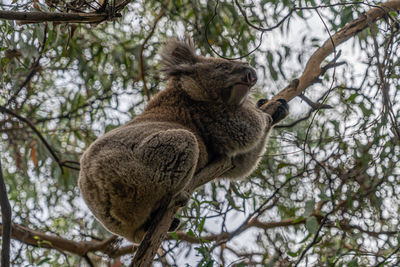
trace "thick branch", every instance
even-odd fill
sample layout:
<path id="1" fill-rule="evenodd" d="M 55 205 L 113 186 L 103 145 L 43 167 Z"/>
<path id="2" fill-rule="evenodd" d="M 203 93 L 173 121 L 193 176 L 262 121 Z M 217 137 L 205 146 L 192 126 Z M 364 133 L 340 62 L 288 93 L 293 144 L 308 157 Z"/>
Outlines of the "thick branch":
<path id="1" fill-rule="evenodd" d="M 2 222 L 4 226 L 2 229 L 2 241 L 1 262 L 1 266 L 6 267 L 10 266 L 10 248 L 11 226 L 11 221 L 12 213 L 10 204 L 8 199 L 7 192 L 2 171 L 1 162 L 0 160 L 0 202 L 2 217 Z"/>
<path id="2" fill-rule="evenodd" d="M 159 210 L 150 227 L 139 247 L 131 264 L 132 267 L 146 266 L 150 266 L 157 252 L 157 251 L 165 237 L 167 232 L 178 209 L 175 207 L 169 207 L 169 206 L 173 198 L 169 197 L 163 203 L 164 207 Z"/>
<path id="3" fill-rule="evenodd" d="M 109 5 L 107 1 L 104 1 L 104 5 L 94 12 L 90 13 L 79 12 L 73 13 L 49 12 L 28 12 L 10 11 L 0 10 L 0 19 L 21 21 L 24 24 L 30 23 L 53 22 L 76 23 L 98 23 L 115 18 L 121 17 L 121 13 L 116 13 L 120 11 L 126 6 L 134 0 L 115 0 L 112 6 Z"/>
<path id="4" fill-rule="evenodd" d="M 104 13 L 64 13 L 42 12 L 28 12 L 8 11 L 0 10 L 0 19 L 11 20 L 15 20 L 22 21 L 26 23 L 36 23 L 48 21 L 55 22 L 83 23 L 98 23 L 108 19 L 108 14 Z"/>
<path id="5" fill-rule="evenodd" d="M 112 244 L 116 240 L 116 236 L 100 241 L 96 240 L 88 241 L 80 241 L 80 242 L 67 239 L 59 236 L 43 233 L 39 231 L 33 230 L 21 225 L 13 224 L 12 229 L 11 238 L 18 240 L 28 245 L 35 246 L 39 246 L 42 248 L 55 249 L 62 252 L 66 252 L 81 256 L 83 256 L 89 252 L 94 252 L 99 251 L 111 257 L 115 257 L 132 253 L 136 250 L 136 246 L 131 245 L 119 248 L 117 248 Z M 3 225 L 0 224 L 0 229 L 3 229 Z"/>
<path id="6" fill-rule="evenodd" d="M 282 99 L 289 101 L 300 94 L 317 80 L 324 70 L 321 66 L 321 64 L 325 58 L 334 52 L 334 48 L 346 41 L 368 27 L 367 16 L 370 21 L 374 22 L 382 18 L 387 12 L 400 10 L 400 0 L 392 0 L 382 4 L 377 7 L 373 8 L 360 18 L 353 21 L 348 24 L 336 33 L 329 39 L 318 49 L 314 53 L 310 58 L 302 75 L 299 79 L 299 84 L 295 88 L 290 85 L 274 96 L 273 100 Z"/>

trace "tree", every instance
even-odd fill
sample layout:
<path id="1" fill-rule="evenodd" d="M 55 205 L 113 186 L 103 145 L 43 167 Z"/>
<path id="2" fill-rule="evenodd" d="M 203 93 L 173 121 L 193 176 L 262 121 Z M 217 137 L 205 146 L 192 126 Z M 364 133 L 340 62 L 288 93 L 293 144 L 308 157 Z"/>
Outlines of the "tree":
<path id="1" fill-rule="evenodd" d="M 178 0 L 152 1 L 46 1 L 0 1 L 0 66 L 1 76 L 0 85 L 1 177 L 4 181 L 1 195 L 2 225 L 2 265 L 8 263 L 9 210 L 12 214 L 10 260 L 14 266 L 26 264 L 61 266 L 129 265 L 137 247 L 109 234 L 94 218 L 80 199 L 76 184 L 79 167 L 79 156 L 97 137 L 129 120 L 141 111 L 148 100 L 166 84 L 158 72 L 157 49 L 166 38 L 176 33 L 190 32 L 203 54 L 247 60 L 258 69 L 261 77 L 257 97 L 283 97 L 291 101 L 292 116 L 275 128 L 268 146 L 267 154 L 253 176 L 240 182 L 218 181 L 207 184 L 195 192 L 187 207 L 179 214 L 183 222 L 178 231 L 168 234 L 157 252 L 155 265 L 242 266 L 261 264 L 268 266 L 397 266 L 399 262 L 399 226 L 400 150 L 399 19 L 400 1 L 392 0 L 382 4 L 370 1 L 342 2 L 318 1 L 196 1 Z M 350 38 L 340 53 L 338 45 Z"/>

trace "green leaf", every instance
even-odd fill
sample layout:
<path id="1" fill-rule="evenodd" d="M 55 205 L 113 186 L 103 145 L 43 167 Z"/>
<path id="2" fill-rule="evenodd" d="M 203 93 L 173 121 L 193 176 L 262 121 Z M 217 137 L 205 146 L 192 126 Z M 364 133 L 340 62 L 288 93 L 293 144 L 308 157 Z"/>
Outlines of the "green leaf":
<path id="1" fill-rule="evenodd" d="M 203 217 L 201 220 L 200 224 L 199 225 L 199 236 L 202 232 L 204 227 L 204 222 L 205 224 L 206 217 Z"/>
<path id="2" fill-rule="evenodd" d="M 314 216 L 310 216 L 312 217 L 307 218 L 305 226 L 308 231 L 312 234 L 315 234 L 317 231 L 319 227 L 319 225 L 317 220 Z"/>
<path id="3" fill-rule="evenodd" d="M 175 239 L 177 242 L 179 240 L 178 237 L 177 233 L 175 232 L 170 232 L 170 234 L 174 240 Z"/>
<path id="4" fill-rule="evenodd" d="M 50 261 L 52 259 L 47 257 L 46 258 L 42 260 L 38 263 L 37 262 L 37 266 L 39 266 L 45 263 Z"/>
<path id="5" fill-rule="evenodd" d="M 311 236 L 312 238 L 312 234 L 310 233 L 306 236 L 299 242 L 300 244 L 306 242 Z"/>
<path id="6" fill-rule="evenodd" d="M 347 266 L 350 267 L 358 267 L 359 266 L 358 261 L 358 259 L 356 258 L 354 259 L 353 260 L 349 262 Z"/>
<path id="7" fill-rule="evenodd" d="M 191 236 L 192 237 L 197 237 L 193 231 L 191 230 L 193 229 L 189 229 L 189 232 L 188 230 L 187 235 Z"/>
<path id="8" fill-rule="evenodd" d="M 347 99 L 348 102 L 354 103 L 355 98 L 360 95 L 357 93 L 355 93 L 353 94 L 349 97 Z"/>
<path id="9" fill-rule="evenodd" d="M 314 210 L 315 204 L 315 200 L 314 199 L 307 201 L 305 204 L 305 211 L 303 215 L 305 217 L 309 217 L 311 215 Z"/>

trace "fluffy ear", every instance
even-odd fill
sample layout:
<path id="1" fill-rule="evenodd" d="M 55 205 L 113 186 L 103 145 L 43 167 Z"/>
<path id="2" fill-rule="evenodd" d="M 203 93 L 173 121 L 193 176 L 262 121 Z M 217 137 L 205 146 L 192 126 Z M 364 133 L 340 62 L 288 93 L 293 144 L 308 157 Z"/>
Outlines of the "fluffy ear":
<path id="1" fill-rule="evenodd" d="M 160 51 L 162 68 L 161 69 L 166 75 L 170 76 L 177 75 L 183 73 L 191 73 L 191 66 L 197 62 L 199 58 L 195 53 L 195 49 L 194 44 L 190 36 L 186 34 L 183 39 L 177 37 L 169 39 Z"/>

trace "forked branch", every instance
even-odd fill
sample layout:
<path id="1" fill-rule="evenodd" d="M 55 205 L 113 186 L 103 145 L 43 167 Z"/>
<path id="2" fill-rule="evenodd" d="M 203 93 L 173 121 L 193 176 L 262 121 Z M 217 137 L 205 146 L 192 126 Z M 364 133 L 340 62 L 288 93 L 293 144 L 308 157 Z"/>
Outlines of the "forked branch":
<path id="1" fill-rule="evenodd" d="M 381 4 L 378 6 L 371 9 L 361 17 L 349 23 L 330 38 L 319 48 L 316 50 L 310 58 L 302 75 L 298 80 L 297 87 L 292 83 L 277 94 L 272 100 L 283 99 L 289 101 L 295 97 L 301 95 L 305 90 L 319 79 L 319 78 L 326 70 L 321 64 L 329 55 L 335 51 L 335 48 L 368 27 L 369 21 L 374 22 L 384 17 L 389 12 L 400 12 L 400 0 L 392 0 Z"/>

